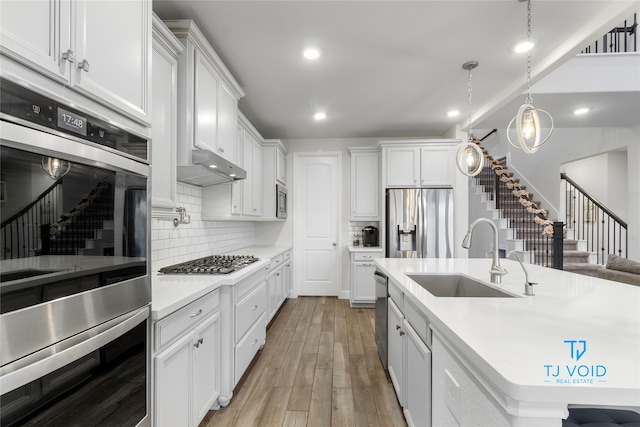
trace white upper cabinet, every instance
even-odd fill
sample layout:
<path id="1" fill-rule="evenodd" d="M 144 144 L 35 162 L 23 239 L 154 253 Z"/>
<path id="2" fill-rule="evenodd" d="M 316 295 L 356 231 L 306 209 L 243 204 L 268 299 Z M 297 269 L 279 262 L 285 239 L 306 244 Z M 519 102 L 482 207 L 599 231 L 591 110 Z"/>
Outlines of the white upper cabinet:
<path id="1" fill-rule="evenodd" d="M 60 0 L 37 0 L 33 1 L 3 1 L 0 25 L 3 53 L 29 68 L 73 89 L 84 96 L 111 107 L 143 124 L 148 124 L 151 47 L 151 2 L 144 0 L 118 1 Z"/>
<path id="2" fill-rule="evenodd" d="M 285 148 L 280 140 L 272 139 L 263 141 L 263 169 L 262 174 L 263 178 L 261 182 L 263 198 L 262 202 L 263 208 L 263 220 L 277 220 L 276 209 L 276 185 L 286 187 L 286 159 L 287 153 Z"/>
<path id="3" fill-rule="evenodd" d="M 455 150 L 458 140 L 425 140 L 423 141 L 411 141 L 381 142 L 383 157 L 383 175 L 385 188 L 400 187 L 453 187 L 455 183 Z"/>
<path id="4" fill-rule="evenodd" d="M 351 206 L 350 221 L 380 221 L 380 189 L 379 166 L 379 150 L 368 148 L 353 147 L 349 149 L 351 161 Z"/>
<path id="5" fill-rule="evenodd" d="M 153 52 L 152 61 L 153 67 L 152 90 L 153 95 L 152 104 L 151 154 L 152 158 L 151 176 L 152 180 L 152 216 L 175 216 L 176 174 L 177 107 L 177 59 L 183 49 L 182 45 L 167 28 L 158 17 L 153 15 Z"/>
<path id="6" fill-rule="evenodd" d="M 194 126 L 194 131 L 195 135 L 194 142 L 195 147 L 201 149 L 218 152 L 217 144 L 218 92 L 219 80 L 212 66 L 203 56 L 200 52 L 194 49 L 195 63 L 195 75 L 194 96 L 195 106 L 194 117 L 195 121 Z"/>
<path id="7" fill-rule="evenodd" d="M 244 92 L 196 25 L 192 20 L 166 20 L 165 23 L 186 48 L 179 58 L 178 87 L 178 148 L 177 159 L 178 165 L 191 165 L 191 150 L 196 149 L 204 149 L 215 153 L 232 163 L 239 163 L 241 159 L 236 154 L 236 133 L 238 117 L 238 100 L 244 96 Z"/>

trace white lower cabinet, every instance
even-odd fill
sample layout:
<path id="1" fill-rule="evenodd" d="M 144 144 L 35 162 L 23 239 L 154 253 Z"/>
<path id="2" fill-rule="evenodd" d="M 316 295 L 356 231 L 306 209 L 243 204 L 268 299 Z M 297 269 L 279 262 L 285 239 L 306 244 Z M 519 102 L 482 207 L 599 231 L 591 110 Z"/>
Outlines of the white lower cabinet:
<path id="1" fill-rule="evenodd" d="M 409 323 L 405 319 L 404 326 L 406 341 L 406 395 L 404 401 L 404 414 L 409 427 L 425 427 L 431 425 L 431 352 Z"/>
<path id="2" fill-rule="evenodd" d="M 403 406 L 404 402 L 404 352 L 405 340 L 403 337 L 405 333 L 402 328 L 404 319 L 402 313 L 390 297 L 388 300 L 388 372 L 400 404 Z"/>
<path id="3" fill-rule="evenodd" d="M 388 369 L 390 377 L 400 404 L 403 408 L 405 418 L 409 427 L 428 427 L 432 425 L 431 414 L 431 365 L 432 361 L 431 352 L 425 342 L 428 324 L 425 318 L 418 314 L 409 302 L 399 302 L 401 309 L 390 296 L 388 300 Z M 414 325 L 418 330 L 414 329 Z"/>
<path id="4" fill-rule="evenodd" d="M 154 357 L 154 378 L 155 382 L 154 395 L 155 426 L 197 426 L 211 408 L 216 407 L 220 388 L 220 341 L 221 327 L 219 307 L 219 292 L 215 290 L 167 317 L 160 320 L 154 325 L 155 345 L 157 351 Z"/>
<path id="5" fill-rule="evenodd" d="M 376 297 L 375 294 L 375 283 L 374 278 L 375 266 L 374 259 L 383 257 L 382 249 L 379 251 L 357 251 L 355 250 L 351 252 L 351 277 L 350 304 L 353 306 L 374 306 Z"/>
<path id="6" fill-rule="evenodd" d="M 234 308 L 234 359 L 233 380 L 234 386 L 238 383 L 247 368 L 259 350 L 264 346 L 266 338 L 267 311 L 268 307 L 267 296 L 267 286 L 265 280 L 265 270 L 260 270 L 241 282 L 235 285 L 236 294 Z"/>
<path id="7" fill-rule="evenodd" d="M 267 280 L 268 298 L 269 302 L 268 311 L 268 322 L 270 322 L 278 311 L 289 294 L 291 286 L 290 283 L 291 272 L 290 251 L 286 251 L 285 253 L 275 256 L 271 261 L 268 272 Z"/>

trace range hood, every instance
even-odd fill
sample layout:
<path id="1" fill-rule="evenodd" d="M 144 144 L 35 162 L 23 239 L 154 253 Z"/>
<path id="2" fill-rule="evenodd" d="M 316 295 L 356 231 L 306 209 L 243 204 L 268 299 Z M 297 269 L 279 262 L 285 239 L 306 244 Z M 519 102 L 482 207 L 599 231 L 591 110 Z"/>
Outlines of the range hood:
<path id="1" fill-rule="evenodd" d="M 246 179 L 247 174 L 245 170 L 232 163 L 218 155 L 208 150 L 191 150 L 191 165 L 177 165 L 177 175 L 178 181 L 200 186 L 205 186 L 230 182 L 243 179 Z"/>

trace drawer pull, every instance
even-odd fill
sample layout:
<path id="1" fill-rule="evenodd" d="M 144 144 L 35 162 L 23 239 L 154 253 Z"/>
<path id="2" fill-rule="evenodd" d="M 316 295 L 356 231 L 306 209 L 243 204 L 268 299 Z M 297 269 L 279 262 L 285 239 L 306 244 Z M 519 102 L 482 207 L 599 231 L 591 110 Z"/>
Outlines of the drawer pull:
<path id="1" fill-rule="evenodd" d="M 258 339 L 254 339 L 254 343 L 253 341 L 252 346 L 255 346 L 258 342 L 259 340 Z"/>
<path id="2" fill-rule="evenodd" d="M 253 306 L 252 311 L 255 311 L 258 307 L 257 303 L 256 305 Z"/>
<path id="3" fill-rule="evenodd" d="M 199 309 L 198 312 L 191 314 L 190 318 L 191 316 L 192 318 L 197 316 L 201 314 L 202 314 L 203 310 L 202 312 L 202 309 Z"/>

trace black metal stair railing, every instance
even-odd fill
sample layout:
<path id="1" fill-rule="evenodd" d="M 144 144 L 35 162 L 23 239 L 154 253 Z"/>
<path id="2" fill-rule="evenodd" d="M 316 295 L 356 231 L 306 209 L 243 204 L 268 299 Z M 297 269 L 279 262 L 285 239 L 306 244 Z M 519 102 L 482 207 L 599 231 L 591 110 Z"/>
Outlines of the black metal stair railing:
<path id="1" fill-rule="evenodd" d="M 501 215 L 509 221 L 509 226 L 513 231 L 513 239 L 522 240 L 522 250 L 528 252 L 530 263 L 558 269 L 562 269 L 563 259 L 562 250 L 556 250 L 562 247 L 563 234 L 562 230 L 563 224 L 560 222 L 548 220 L 548 211 L 539 208 L 540 203 L 533 200 L 533 197 L 506 168 L 506 158 L 493 159 L 484 148 L 477 139 L 475 141 L 483 152 L 487 164 L 476 178 L 478 183 L 484 186 L 485 192 L 489 194 L 490 200 L 494 201 L 495 208 L 501 211 Z"/>
<path id="2" fill-rule="evenodd" d="M 625 20 L 622 26 L 616 27 L 611 30 L 607 33 L 603 35 L 601 40 L 597 40 L 580 53 L 584 54 L 613 53 L 618 53 L 637 52 L 637 13 L 634 13 L 632 19 Z"/>
<path id="3" fill-rule="evenodd" d="M 1 259 L 13 259 L 22 258 L 35 255 L 40 249 L 40 234 L 41 226 L 52 223 L 59 215 L 59 210 L 62 205 L 61 201 L 62 193 L 62 178 L 53 184 L 48 188 L 30 204 L 0 224 L 0 240 L 2 243 L 2 250 Z"/>
<path id="4" fill-rule="evenodd" d="M 77 255 L 83 250 L 87 253 L 91 248 L 86 248 L 86 242 L 97 238 L 96 234 L 98 230 L 103 230 L 108 222 L 114 220 L 114 187 L 110 177 L 98 183 L 96 187 L 73 208 L 67 213 L 62 214 L 53 224 L 43 224 L 42 229 L 42 255 Z M 95 255 L 108 255 L 103 253 Z M 113 250 L 112 246 L 107 250 Z"/>
<path id="5" fill-rule="evenodd" d="M 598 254 L 597 259 L 598 264 L 606 264 L 608 254 L 613 254 L 623 257 L 628 257 L 628 238 L 627 223 L 587 192 L 564 173 L 560 173 L 560 177 L 565 183 L 566 224 L 572 228 L 577 240 L 585 240 L 587 244 L 587 250 Z"/>

